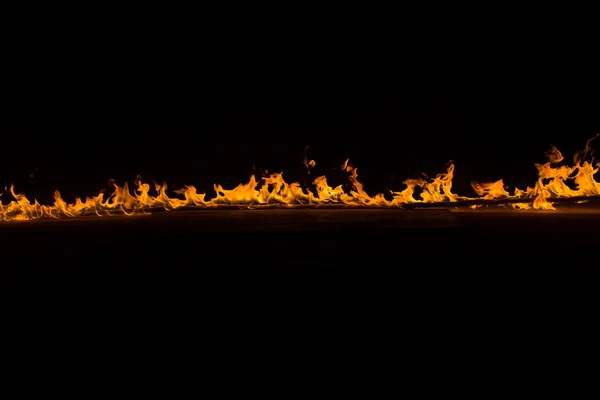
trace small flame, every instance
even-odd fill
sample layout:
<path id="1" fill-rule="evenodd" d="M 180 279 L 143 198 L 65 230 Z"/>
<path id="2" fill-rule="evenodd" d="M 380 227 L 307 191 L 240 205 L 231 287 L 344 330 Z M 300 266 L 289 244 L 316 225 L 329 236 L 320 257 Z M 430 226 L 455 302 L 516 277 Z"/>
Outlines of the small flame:
<path id="1" fill-rule="evenodd" d="M 308 151 L 309 146 L 306 146 L 305 150 L 304 151 L 304 158 L 303 163 L 307 169 L 307 172 L 310 176 L 311 169 L 315 167 L 316 166 L 316 162 L 313 160 L 308 161 L 307 151 Z"/>
<path id="2" fill-rule="evenodd" d="M 113 191 L 106 199 L 104 192 L 93 197 L 77 198 L 71 203 L 64 200 L 58 190 L 54 192 L 54 204 L 43 205 L 34 200 L 29 200 L 24 193 L 17 193 L 13 185 L 5 189 L 14 198 L 6 204 L 0 201 L 0 220 L 30 220 L 44 218 L 76 217 L 86 215 L 102 216 L 117 213 L 128 215 L 142 214 L 158 208 L 173 210 L 185 207 L 212 208 L 228 205 L 246 207 L 262 205 L 301 206 L 316 206 L 328 204 L 339 204 L 343 206 L 400 207 L 407 204 L 426 203 L 456 202 L 466 200 L 484 200 L 517 199 L 510 205 L 515 209 L 555 210 L 552 199 L 563 198 L 600 196 L 600 184 L 593 178 L 600 167 L 600 163 L 594 163 L 591 144 L 598 135 L 586 143 L 585 149 L 575 155 L 573 166 L 564 165 L 564 156 L 555 146 L 546 153 L 548 160 L 545 164 L 534 164 L 538 171 L 538 179 L 534 186 L 523 189 L 514 188 L 512 195 L 502 179 L 494 182 L 472 182 L 471 186 L 478 196 L 473 198 L 460 196 L 452 192 L 455 167 L 451 161 L 446 171 L 431 179 L 426 176 L 404 180 L 402 191 L 392 191 L 388 197 L 381 193 L 372 196 L 367 193 L 358 178 L 358 169 L 350 164 L 349 158 L 340 166 L 340 170 L 347 172 L 350 189 L 346 192 L 342 185 L 330 187 L 325 176 L 319 176 L 313 179 L 314 190 L 305 189 L 298 183 L 287 183 L 282 172 L 268 174 L 259 179 L 253 174 L 246 184 L 240 184 L 232 189 L 225 189 L 219 184 L 214 185 L 215 197 L 208 199 L 193 186 L 186 186 L 173 192 L 179 197 L 170 197 L 166 183 L 151 185 L 138 176 L 134 182 L 134 190 L 130 189 L 127 183 L 121 186 L 110 180 Z M 316 164 L 314 160 L 308 161 L 306 146 L 303 161 L 309 174 Z M 478 204 L 470 208 L 479 208 Z"/>

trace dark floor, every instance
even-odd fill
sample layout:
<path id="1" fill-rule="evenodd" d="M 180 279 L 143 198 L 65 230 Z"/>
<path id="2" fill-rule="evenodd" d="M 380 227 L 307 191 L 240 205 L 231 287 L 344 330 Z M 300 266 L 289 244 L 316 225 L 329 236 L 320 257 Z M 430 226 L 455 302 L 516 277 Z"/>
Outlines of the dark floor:
<path id="1" fill-rule="evenodd" d="M 429 280 L 448 282 L 536 280 L 587 280 L 600 278 L 600 266 L 597 262 L 597 251 L 600 247 L 600 211 L 579 209 L 555 212 L 491 211 L 405 210 L 225 210 L 162 212 L 147 216 L 90 218 L 0 223 L 0 237 L 3 255 L 0 267 L 0 287 L 5 292 L 17 293 L 27 289 L 81 290 L 150 288 L 182 290 L 218 286 L 310 286 L 322 284 L 338 284 L 400 287 Z"/>

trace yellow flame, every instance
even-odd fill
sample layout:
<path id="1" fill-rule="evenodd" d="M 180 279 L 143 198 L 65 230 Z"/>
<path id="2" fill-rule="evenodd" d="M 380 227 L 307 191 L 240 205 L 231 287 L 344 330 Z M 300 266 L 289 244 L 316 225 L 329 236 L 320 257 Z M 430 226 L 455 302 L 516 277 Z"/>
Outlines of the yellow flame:
<path id="1" fill-rule="evenodd" d="M 309 146 L 306 146 L 305 150 L 304 151 L 304 158 L 303 163 L 307 169 L 308 174 L 310 175 L 311 171 L 311 169 L 315 167 L 316 166 L 316 162 L 313 160 L 308 161 L 307 151 L 308 151 Z"/>
<path id="2" fill-rule="evenodd" d="M 548 160 L 545 164 L 534 164 L 538 171 L 538 179 L 534 186 L 523 189 L 514 188 L 512 195 L 502 179 L 495 182 L 472 182 L 472 188 L 478 196 L 473 198 L 455 195 L 452 191 L 455 166 L 451 163 L 446 171 L 431 179 L 424 177 L 405 180 L 403 190 L 391 193 L 388 199 L 382 192 L 371 197 L 358 179 L 358 170 L 346 160 L 339 168 L 347 173 L 351 189 L 346 192 L 342 185 L 330 187 L 325 176 L 314 177 L 312 190 L 304 188 L 298 183 L 286 183 L 282 173 L 273 173 L 258 180 L 253 174 L 246 184 L 241 184 L 232 189 L 225 189 L 220 185 L 214 184 L 215 197 L 206 200 L 206 193 L 199 193 L 194 186 L 186 186 L 174 192 L 178 197 L 169 197 L 167 184 L 147 184 L 138 176 L 134 182 L 135 189 L 131 191 L 127 183 L 122 186 L 112 183 L 113 193 L 105 199 L 103 192 L 94 197 L 78 198 L 72 203 L 65 202 L 58 190 L 54 193 L 54 204 L 42 205 L 35 200 L 31 201 L 22 193 L 17 193 L 12 185 L 8 191 L 14 198 L 5 204 L 0 199 L 0 220 L 30 220 L 44 218 L 74 217 L 93 214 L 99 216 L 117 213 L 132 215 L 159 208 L 174 210 L 184 207 L 211 208 L 229 205 L 248 207 L 263 205 L 279 205 L 288 207 L 339 204 L 344 206 L 396 207 L 414 203 L 425 203 L 456 202 L 464 200 L 474 200 L 523 199 L 528 201 L 511 203 L 512 208 L 523 209 L 554 210 L 553 199 L 592 196 L 600 196 L 600 184 L 593 178 L 600 167 L 591 156 L 591 143 L 598 135 L 586 143 L 585 149 L 575 155 L 573 166 L 561 165 L 565 158 L 555 146 L 546 153 Z M 306 154 L 305 148 L 304 164 L 309 174 L 316 164 L 314 160 L 308 161 Z"/>
<path id="3" fill-rule="evenodd" d="M 565 160 L 562 154 L 554 145 L 546 154 L 548 162 L 544 164 L 534 164 L 538 171 L 538 180 L 533 188 L 527 187 L 524 191 L 516 188 L 513 195 L 509 194 L 505 188 L 503 180 L 491 183 L 482 183 L 472 182 L 472 187 L 479 196 L 484 199 L 491 199 L 510 198 L 515 199 L 524 198 L 533 199 L 532 206 L 524 203 L 513 203 L 512 206 L 517 209 L 527 209 L 531 208 L 545 210 L 555 210 L 552 202 L 552 198 L 564 198 L 594 196 L 600 195 L 600 185 L 594 178 L 600 164 L 594 164 L 593 156 L 590 160 L 585 160 L 591 152 L 591 142 L 600 135 L 596 136 L 588 141 L 584 150 L 575 154 L 573 166 L 558 164 Z M 569 180 L 573 182 L 570 187 L 568 184 Z"/>

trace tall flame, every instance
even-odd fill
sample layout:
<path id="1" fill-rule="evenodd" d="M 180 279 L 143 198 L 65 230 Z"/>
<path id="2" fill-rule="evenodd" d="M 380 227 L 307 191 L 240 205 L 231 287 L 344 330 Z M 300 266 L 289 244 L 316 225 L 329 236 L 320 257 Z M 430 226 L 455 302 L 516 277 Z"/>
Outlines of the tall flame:
<path id="1" fill-rule="evenodd" d="M 9 191 L 14 199 L 5 204 L 0 199 L 0 220 L 30 220 L 44 218 L 74 217 L 93 214 L 100 216 L 117 213 L 131 215 L 156 209 L 176 210 L 183 207 L 204 208 L 214 208 L 228 205 L 250 207 L 263 205 L 302 206 L 313 206 L 336 204 L 344 206 L 397 207 L 417 203 L 453 203 L 465 200 L 483 200 L 516 199 L 511 205 L 517 209 L 554 210 L 553 199 L 562 198 L 600 196 L 600 183 L 593 179 L 600 166 L 591 156 L 591 143 L 598 135 L 586 143 L 585 149 L 575 155 L 573 165 L 561 165 L 565 158 L 555 146 L 546 153 L 548 160 L 545 164 L 535 164 L 538 171 L 538 179 L 534 186 L 523 189 L 514 188 L 512 195 L 502 179 L 495 182 L 472 182 L 472 187 L 478 197 L 457 196 L 452 190 L 455 167 L 451 162 L 446 171 L 431 179 L 427 177 L 408 179 L 403 182 L 404 188 L 400 191 L 393 191 L 387 197 L 382 192 L 371 197 L 358 179 L 358 170 L 346 160 L 340 168 L 347 173 L 351 189 L 346 192 L 342 185 L 330 187 L 325 176 L 317 176 L 313 181 L 314 190 L 305 189 L 298 183 L 286 183 L 282 173 L 273 173 L 259 179 L 252 175 L 249 181 L 232 189 L 225 189 L 220 185 L 214 184 L 215 197 L 207 199 L 205 193 L 199 193 L 194 186 L 188 186 L 173 192 L 178 197 L 172 197 L 167 193 L 168 185 L 146 184 L 138 175 L 132 192 L 126 182 L 122 187 L 112 182 L 113 192 L 105 199 L 103 192 L 94 197 L 76 198 L 72 204 L 65 201 L 58 190 L 54 194 L 54 204 L 42 205 L 36 200 L 31 201 L 22 193 L 17 193 L 12 185 Z M 304 164 L 309 174 L 316 164 L 314 160 L 308 161 L 305 148 Z"/>
<path id="2" fill-rule="evenodd" d="M 600 135 L 596 136 L 588 141 L 584 150 L 575 154 L 573 166 L 559 164 L 564 161 L 563 155 L 556 147 L 552 147 L 546 154 L 548 161 L 544 164 L 534 164 L 538 171 L 538 179 L 534 187 L 528 187 L 524 190 L 515 188 L 513 196 L 509 194 L 504 185 L 503 180 L 491 183 L 482 183 L 472 182 L 472 187 L 481 198 L 489 200 L 502 198 L 519 199 L 533 199 L 532 205 L 521 203 L 512 203 L 514 208 L 525 209 L 529 208 L 545 210 L 555 210 L 552 202 L 552 198 L 563 198 L 600 196 L 600 184 L 594 178 L 600 164 L 594 162 L 593 156 L 587 161 L 588 155 L 592 154 L 591 143 Z M 573 181 L 571 187 L 566 183 Z"/>

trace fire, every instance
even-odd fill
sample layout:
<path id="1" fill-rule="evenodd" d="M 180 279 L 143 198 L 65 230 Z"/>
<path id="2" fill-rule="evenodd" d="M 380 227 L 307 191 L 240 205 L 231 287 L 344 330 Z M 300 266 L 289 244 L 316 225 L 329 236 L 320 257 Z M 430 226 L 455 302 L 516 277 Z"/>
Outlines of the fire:
<path id="1" fill-rule="evenodd" d="M 559 164 L 564 161 L 563 155 L 556 147 L 552 147 L 546 154 L 548 161 L 544 164 L 534 164 L 538 171 L 538 179 L 534 187 L 528 187 L 524 190 L 516 188 L 513 195 L 509 194 L 504 185 L 503 180 L 491 183 L 482 183 L 472 182 L 472 187 L 481 198 L 491 200 L 504 198 L 509 199 L 533 199 L 532 204 L 520 203 L 512 203 L 513 208 L 524 209 L 531 208 L 545 210 L 555 210 L 552 202 L 552 198 L 570 198 L 596 196 L 600 195 L 600 184 L 594 178 L 600 163 L 594 163 L 593 157 L 588 157 L 592 152 L 590 143 L 600 135 L 597 135 L 586 143 L 585 149 L 575 155 L 573 166 Z M 572 188 L 566 183 L 573 181 Z"/>
<path id="2" fill-rule="evenodd" d="M 313 190 L 304 188 L 298 183 L 289 183 L 284 180 L 283 173 L 273 173 L 259 179 L 253 174 L 248 182 L 231 189 L 225 189 L 220 185 L 214 184 L 215 196 L 209 199 L 193 186 L 187 186 L 168 195 L 168 185 L 150 184 L 137 177 L 132 191 L 127 183 L 121 186 L 112 182 L 113 192 L 105 198 L 104 193 L 82 199 L 78 198 L 72 203 L 65 202 L 58 190 L 54 193 L 54 204 L 44 205 L 29 199 L 22 193 L 17 193 L 12 185 L 8 191 L 13 199 L 6 203 L 0 201 L 0 221 L 71 217 L 90 215 L 102 216 L 116 214 L 132 215 L 158 209 L 173 210 L 184 208 L 216 208 L 230 206 L 253 208 L 262 206 L 313 207 L 328 205 L 371 207 L 394 207 L 401 208 L 409 204 L 441 203 L 449 205 L 458 205 L 462 202 L 508 200 L 514 209 L 555 210 L 552 199 L 600 196 L 600 183 L 593 179 L 600 166 L 591 156 L 591 143 L 598 135 L 588 141 L 584 150 L 575 155 L 573 165 L 566 165 L 562 154 L 555 146 L 545 154 L 549 160 L 544 164 L 534 164 L 538 171 L 538 179 L 534 186 L 523 189 L 515 188 L 511 194 L 502 179 L 495 182 L 472 182 L 472 188 L 478 197 L 464 197 L 451 192 L 455 168 L 451 162 L 446 171 L 433 178 L 424 177 L 404 180 L 404 189 L 386 194 L 380 193 L 372 196 L 366 192 L 358 178 L 358 170 L 346 160 L 340 168 L 347 173 L 351 189 L 346 191 L 342 185 L 331 187 L 324 175 L 313 178 Z M 304 164 L 309 175 L 317 163 L 313 160 L 308 160 L 305 149 Z M 472 204 L 473 209 L 483 204 Z"/>

